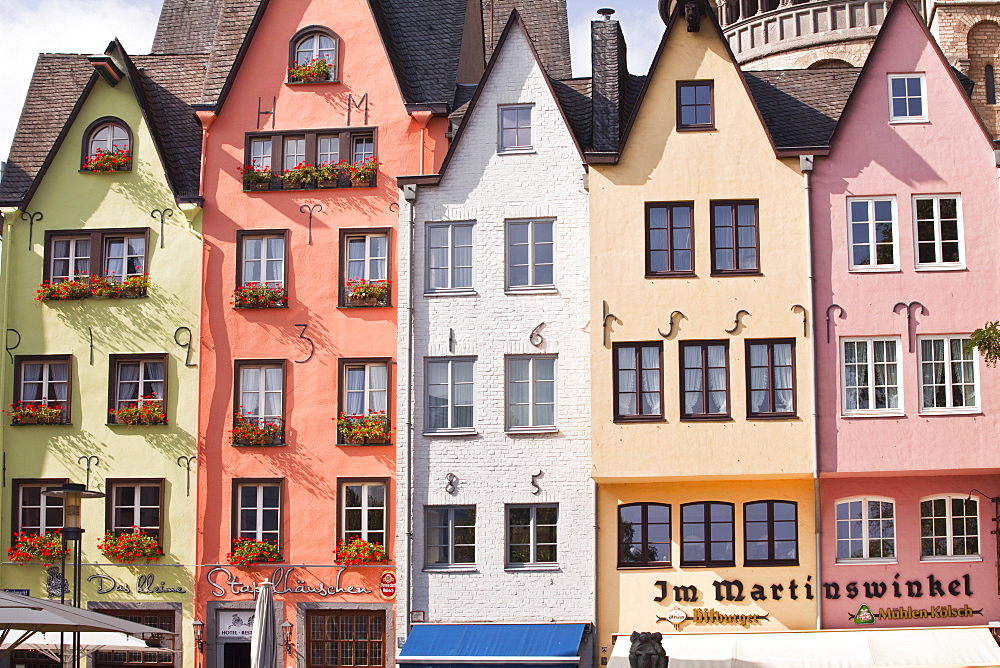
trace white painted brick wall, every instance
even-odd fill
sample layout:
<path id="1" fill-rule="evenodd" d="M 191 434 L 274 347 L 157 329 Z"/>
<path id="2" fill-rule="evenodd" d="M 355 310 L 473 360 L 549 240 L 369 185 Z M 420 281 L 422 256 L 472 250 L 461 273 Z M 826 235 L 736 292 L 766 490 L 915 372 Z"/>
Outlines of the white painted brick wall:
<path id="1" fill-rule="evenodd" d="M 589 305 L 589 249 L 588 210 L 581 156 L 522 32 L 513 30 L 466 126 L 446 174 L 438 186 L 420 186 L 415 207 L 414 290 L 413 592 L 412 609 L 425 611 L 427 621 L 592 621 L 594 612 L 594 499 L 590 460 Z M 505 354 L 557 354 L 557 434 L 505 435 Z M 478 435 L 461 437 L 424 437 L 424 360 L 425 356 L 476 356 L 475 419 Z M 505 219 L 554 218 L 557 294 L 505 295 Z M 474 296 L 424 296 L 426 222 L 474 220 Z M 505 504 L 558 503 L 558 570 L 505 571 Z M 476 505 L 476 572 L 424 572 L 424 505 Z M 407 356 L 409 272 L 408 206 L 401 200 L 399 361 L 398 490 L 399 629 L 406 630 L 407 591 L 406 534 L 406 402 L 409 371 Z M 533 103 L 532 124 L 533 155 L 497 155 L 498 104 Z M 538 349 L 529 343 L 529 334 L 541 322 L 545 342 Z M 445 492 L 447 473 L 458 476 L 457 493 Z M 542 470 L 540 495 L 532 494 L 531 476 Z M 454 351 L 448 349 L 451 329 L 455 336 Z"/>

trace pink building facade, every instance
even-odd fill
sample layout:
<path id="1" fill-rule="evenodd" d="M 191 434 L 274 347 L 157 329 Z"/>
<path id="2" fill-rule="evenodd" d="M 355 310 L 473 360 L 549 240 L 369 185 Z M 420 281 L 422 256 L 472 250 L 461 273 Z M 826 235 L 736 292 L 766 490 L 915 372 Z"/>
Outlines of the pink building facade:
<path id="1" fill-rule="evenodd" d="M 841 118 L 828 155 L 816 160 L 812 181 L 813 249 L 815 266 L 816 350 L 821 527 L 822 627 L 851 628 L 865 622 L 880 627 L 972 625 L 1000 619 L 994 497 L 1000 496 L 1000 454 L 993 437 L 1000 426 L 1000 376 L 964 347 L 971 332 L 997 315 L 992 295 L 998 284 L 996 213 L 1000 206 L 993 144 L 961 85 L 909 2 L 896 2 L 891 10 Z"/>

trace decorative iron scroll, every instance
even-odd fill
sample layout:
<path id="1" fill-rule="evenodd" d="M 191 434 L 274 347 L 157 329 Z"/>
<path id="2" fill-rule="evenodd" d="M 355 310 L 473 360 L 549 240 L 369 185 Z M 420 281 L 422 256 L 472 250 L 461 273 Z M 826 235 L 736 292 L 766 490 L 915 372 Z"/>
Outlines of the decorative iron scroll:
<path id="1" fill-rule="evenodd" d="M 151 212 L 151 216 L 154 220 L 158 219 L 160 223 L 160 248 L 164 248 L 164 218 L 173 218 L 173 210 L 169 208 L 165 208 L 164 210 L 155 209 Z"/>
<path id="2" fill-rule="evenodd" d="M 399 206 L 398 202 L 391 202 L 388 206 L 388 210 L 391 212 L 395 213 L 399 211 Z"/>
<path id="3" fill-rule="evenodd" d="M 178 346 L 186 349 L 185 364 L 186 367 L 198 366 L 196 364 L 191 362 L 193 336 L 191 330 L 185 326 L 181 326 L 176 329 L 174 333 L 174 339 Z M 182 331 L 187 333 L 187 341 L 183 342 L 177 337 Z"/>
<path id="4" fill-rule="evenodd" d="M 731 335 L 735 334 L 740 328 L 745 326 L 742 322 L 742 316 L 751 316 L 752 314 L 744 309 L 740 309 L 736 314 L 734 320 L 734 326 L 730 329 L 726 329 L 725 332 Z"/>
<path id="5" fill-rule="evenodd" d="M 193 456 L 184 456 L 182 455 L 177 458 L 177 465 L 186 469 L 186 496 L 190 496 L 190 464 L 197 459 Z"/>
<path id="6" fill-rule="evenodd" d="M 457 493 L 457 487 L 458 477 L 452 473 L 449 472 L 446 476 L 446 480 L 445 491 L 453 495 Z"/>
<path id="7" fill-rule="evenodd" d="M 619 325 L 624 323 L 617 316 L 610 312 L 608 303 L 602 299 L 603 316 L 602 323 L 604 343 L 605 348 L 609 347 L 608 332 L 608 324 L 609 318 L 618 323 Z"/>
<path id="8" fill-rule="evenodd" d="M 802 313 L 803 335 L 807 339 L 809 335 L 808 330 L 808 313 L 807 309 L 803 306 L 799 304 L 794 304 L 790 310 L 795 313 L 798 309 Z"/>
<path id="9" fill-rule="evenodd" d="M 917 323 L 914 317 L 914 306 L 919 307 L 918 311 L 920 315 L 925 316 L 929 315 L 929 313 L 924 305 L 917 301 L 912 301 L 909 303 L 900 302 L 894 305 L 893 312 L 898 314 L 900 306 L 904 308 L 907 322 L 908 349 L 910 353 L 914 352 L 915 331 Z"/>
<path id="10" fill-rule="evenodd" d="M 40 212 L 36 212 L 32 213 L 24 210 L 21 214 L 21 219 L 29 221 L 29 234 L 28 251 L 32 250 L 33 244 L 33 227 L 36 222 L 40 222 L 43 218 L 43 214 Z"/>
<path id="11" fill-rule="evenodd" d="M 82 464 L 86 462 L 85 466 L 86 472 L 86 488 L 90 488 L 90 477 L 92 464 L 95 466 L 100 465 L 100 460 L 98 456 L 94 455 L 83 455 L 78 458 L 78 463 Z"/>
<path id="12" fill-rule="evenodd" d="M 355 101 L 354 95 L 349 93 L 347 103 L 347 109 L 346 122 L 347 126 L 351 126 L 351 113 L 352 107 L 364 112 L 364 125 L 368 125 L 368 111 L 369 113 L 368 96 L 367 92 L 363 94 Z"/>
<path id="13" fill-rule="evenodd" d="M 668 339 L 674 335 L 676 326 L 675 319 L 678 315 L 682 319 L 687 319 L 685 315 L 681 312 L 677 310 L 670 313 L 670 326 L 667 333 L 665 335 L 658 327 L 658 333 L 664 338 Z"/>
<path id="14" fill-rule="evenodd" d="M 313 205 L 302 204 L 299 210 L 303 213 L 308 213 L 308 245 L 312 245 L 312 222 L 314 213 L 322 212 L 323 208 L 321 204 L 317 203 Z"/>
<path id="15" fill-rule="evenodd" d="M 541 489 L 537 481 L 544 474 L 543 470 L 538 470 L 540 471 L 536 474 L 531 475 L 531 484 L 535 489 L 531 492 L 533 495 L 537 495 L 541 493 Z"/>
<path id="16" fill-rule="evenodd" d="M 9 341 L 9 337 L 5 343 L 5 348 L 12 364 L 13 364 L 14 360 L 13 356 L 10 352 L 20 346 L 21 336 L 19 332 L 15 329 L 7 329 L 6 332 L 15 334 L 17 337 L 17 342 L 13 346 L 7 345 L 7 341 Z"/>
<path id="17" fill-rule="evenodd" d="M 828 344 L 830 343 L 831 335 L 830 331 L 831 313 L 832 309 L 837 309 L 838 313 L 837 317 L 841 319 L 847 319 L 846 310 L 838 304 L 834 303 L 827 307 L 826 312 L 826 339 Z"/>
<path id="18" fill-rule="evenodd" d="M 315 344 L 309 337 L 305 336 L 308 324 L 304 323 L 299 324 L 294 324 L 293 327 L 302 327 L 298 338 L 303 339 L 309 343 L 310 347 L 310 354 L 303 360 L 294 360 L 295 363 L 306 363 L 313 357 L 315 350 Z"/>
<path id="19" fill-rule="evenodd" d="M 545 338 L 539 333 L 541 329 L 545 326 L 545 322 L 542 322 L 534 328 L 529 335 L 529 342 L 535 347 L 540 347 L 545 343 Z"/>

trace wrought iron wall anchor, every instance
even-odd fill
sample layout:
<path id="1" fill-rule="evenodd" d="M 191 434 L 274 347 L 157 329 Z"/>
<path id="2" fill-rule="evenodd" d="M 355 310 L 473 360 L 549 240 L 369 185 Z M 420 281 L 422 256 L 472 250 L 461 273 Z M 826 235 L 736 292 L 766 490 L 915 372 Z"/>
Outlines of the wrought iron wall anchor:
<path id="1" fill-rule="evenodd" d="M 32 250 L 33 244 L 33 227 L 35 223 L 43 220 L 43 214 L 40 212 L 33 212 L 22 211 L 20 218 L 29 222 L 29 232 L 28 251 Z"/>
<path id="2" fill-rule="evenodd" d="M 178 346 L 186 349 L 185 366 L 190 367 L 197 366 L 196 364 L 191 362 L 193 336 L 191 330 L 185 326 L 181 326 L 176 329 L 174 333 L 174 339 Z M 187 332 L 187 341 L 183 342 L 177 337 L 182 331 Z"/>
<path id="3" fill-rule="evenodd" d="M 734 320 L 734 326 L 730 329 L 726 329 L 725 332 L 731 335 L 735 334 L 741 327 L 745 327 L 741 320 L 743 316 L 751 316 L 752 314 L 744 309 L 740 309 L 736 314 Z"/>
<path id="4" fill-rule="evenodd" d="M 837 309 L 838 313 L 837 317 L 841 319 L 847 319 L 846 310 L 838 304 L 834 303 L 827 307 L 826 312 L 826 340 L 829 345 L 831 337 L 830 329 L 831 313 L 832 309 Z"/>
<path id="5" fill-rule="evenodd" d="M 543 470 L 538 470 L 540 471 L 536 474 L 531 475 L 531 485 L 535 488 L 531 493 L 534 495 L 539 495 L 541 492 L 541 488 L 537 482 L 538 478 L 543 477 L 544 473 Z"/>
<path id="6" fill-rule="evenodd" d="M 457 487 L 458 477 L 452 473 L 449 472 L 446 476 L 446 480 L 445 491 L 453 495 L 457 493 Z"/>
<path id="7" fill-rule="evenodd" d="M 603 310 L 602 326 L 603 330 L 604 346 L 609 348 L 608 331 L 608 323 L 610 319 L 619 324 L 624 324 L 619 318 L 609 311 L 609 306 L 607 302 L 602 300 Z"/>
<path id="8" fill-rule="evenodd" d="M 394 213 L 398 213 L 399 209 L 399 205 L 398 202 L 391 202 L 388 206 L 389 211 Z"/>
<path id="9" fill-rule="evenodd" d="M 313 357 L 315 350 L 315 343 L 308 337 L 304 335 L 309 324 L 304 323 L 298 324 L 299 323 L 292 325 L 295 327 L 302 327 L 298 338 L 303 339 L 309 343 L 310 347 L 310 354 L 303 360 L 294 360 L 295 363 L 306 363 Z"/>
<path id="10" fill-rule="evenodd" d="M 454 354 L 456 345 L 456 340 L 455 331 L 453 328 L 449 328 L 449 337 L 448 342 L 449 352 Z"/>
<path id="11" fill-rule="evenodd" d="M 174 213 L 172 209 L 166 208 L 163 210 L 155 209 L 151 212 L 151 216 L 154 220 L 159 219 L 160 225 L 160 248 L 164 248 L 164 218 L 172 218 Z"/>
<path id="12" fill-rule="evenodd" d="M 529 342 L 535 347 L 540 347 L 545 343 L 545 338 L 539 333 L 541 329 L 545 326 L 545 322 L 542 322 L 534 328 L 529 335 Z"/>
<path id="13" fill-rule="evenodd" d="M 665 335 L 658 327 L 658 333 L 664 338 L 669 339 L 674 335 L 676 326 L 675 319 L 678 315 L 682 319 L 687 319 L 683 313 L 677 310 L 670 313 L 670 326 L 667 333 Z"/>
<path id="14" fill-rule="evenodd" d="M 94 342 L 93 331 L 92 327 L 88 326 L 89 342 L 89 363 L 92 367 L 94 364 Z"/>
<path id="15" fill-rule="evenodd" d="M 92 464 L 95 466 L 100 465 L 100 460 L 98 456 L 94 455 L 85 455 L 78 458 L 78 463 L 82 464 L 86 462 L 85 466 L 86 474 L 86 488 L 90 489 L 90 477 Z"/>
<path id="16" fill-rule="evenodd" d="M 182 455 L 177 458 L 177 465 L 186 469 L 186 496 L 190 496 L 190 464 L 197 459 L 193 456 L 184 456 Z"/>
<path id="17" fill-rule="evenodd" d="M 799 304 L 795 304 L 789 309 L 793 312 L 800 311 L 802 314 L 803 332 L 803 336 L 807 339 L 809 335 L 808 326 L 808 313 L 807 309 L 803 306 Z"/>
<path id="18" fill-rule="evenodd" d="M 21 336 L 19 332 L 15 329 L 7 329 L 6 332 L 15 334 L 17 337 L 17 342 L 13 346 L 7 345 L 5 340 L 5 348 L 12 364 L 14 363 L 14 358 L 11 351 L 19 347 L 21 340 Z"/>
<path id="19" fill-rule="evenodd" d="M 915 331 L 917 323 L 914 317 L 914 306 L 919 307 L 919 314 L 923 316 L 929 315 L 929 313 L 924 305 L 917 301 L 912 301 L 908 303 L 900 302 L 894 305 L 893 312 L 898 314 L 901 306 L 905 311 L 907 326 L 908 348 L 910 354 L 914 352 Z"/>
<path id="20" fill-rule="evenodd" d="M 303 204 L 300 207 L 300 212 L 304 213 L 308 213 L 308 245 L 312 245 L 312 222 L 314 213 L 322 212 L 323 208 L 321 204 L 317 203 L 313 205 Z"/>

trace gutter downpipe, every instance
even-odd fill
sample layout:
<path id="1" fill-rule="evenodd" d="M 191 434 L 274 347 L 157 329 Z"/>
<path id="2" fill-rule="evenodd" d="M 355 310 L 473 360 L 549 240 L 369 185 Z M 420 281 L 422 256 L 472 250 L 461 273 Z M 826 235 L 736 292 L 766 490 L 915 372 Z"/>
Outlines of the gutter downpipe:
<path id="1" fill-rule="evenodd" d="M 408 206 L 408 242 L 409 246 L 407 250 L 409 261 L 407 270 L 409 283 L 408 288 L 406 358 L 408 363 L 406 390 L 406 513 L 407 520 L 406 533 L 406 615 L 405 626 L 408 638 L 411 626 L 411 621 L 413 586 L 413 485 L 414 481 L 413 468 L 413 385 L 415 377 L 414 368 L 414 270 L 413 253 L 415 234 L 415 204 L 417 197 L 417 185 L 404 185 L 403 196 Z"/>
<path id="2" fill-rule="evenodd" d="M 812 320 L 809 342 L 812 370 L 813 477 L 815 546 L 816 559 L 817 591 L 819 591 L 822 571 L 821 528 L 821 511 L 819 473 L 819 429 L 817 396 L 818 398 L 818 363 L 816 355 L 816 344 L 817 320 L 815 316 L 815 291 L 814 252 L 812 235 L 811 176 L 814 166 L 815 155 L 800 155 L 799 160 L 804 179 L 804 187 L 809 290 L 809 310 Z M 822 629 L 822 599 L 818 597 L 816 612 L 816 630 Z"/>
<path id="3" fill-rule="evenodd" d="M 0 260 L 0 271 L 3 275 L 3 284 L 2 293 L 3 303 L 1 328 L 4 334 L 4 342 L 7 346 L 7 327 L 9 320 L 10 299 L 9 288 L 11 270 L 10 261 L 11 249 L 13 242 L 14 214 L 23 212 L 22 207 L 28 206 L 28 202 L 21 202 L 16 209 L 4 208 L 1 218 L 3 222 L 0 228 L 2 235 L 2 260 Z M 6 439 L 7 431 L 6 427 L 0 427 L 0 459 L 2 463 L 0 486 L 6 486 Z M 0 387 L 6 387 L 6 365 L 0 363 Z M 2 509 L 2 501 L 0 501 L 0 509 Z"/>

